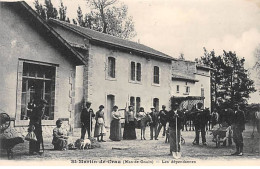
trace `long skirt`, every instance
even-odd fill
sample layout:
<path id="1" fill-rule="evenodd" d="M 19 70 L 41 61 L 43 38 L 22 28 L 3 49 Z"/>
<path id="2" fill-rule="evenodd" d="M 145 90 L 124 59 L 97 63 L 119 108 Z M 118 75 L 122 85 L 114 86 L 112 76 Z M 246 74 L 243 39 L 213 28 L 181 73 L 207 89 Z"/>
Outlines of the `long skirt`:
<path id="1" fill-rule="evenodd" d="M 124 140 L 132 140 L 136 139 L 135 123 L 134 121 L 133 121 L 129 121 L 129 123 L 125 123 L 123 137 Z"/>
<path id="2" fill-rule="evenodd" d="M 120 120 L 113 119 L 111 122 L 110 129 L 110 136 L 109 138 L 114 141 L 121 141 L 122 139 L 121 125 Z"/>
<path id="3" fill-rule="evenodd" d="M 57 138 L 53 139 L 52 145 L 53 144 L 54 145 L 54 149 L 57 150 L 64 150 L 66 148 L 67 149 L 68 144 L 68 140 L 63 138 Z"/>
<path id="4" fill-rule="evenodd" d="M 104 136 L 105 134 L 104 124 L 99 124 L 97 122 L 95 126 L 94 137 Z"/>

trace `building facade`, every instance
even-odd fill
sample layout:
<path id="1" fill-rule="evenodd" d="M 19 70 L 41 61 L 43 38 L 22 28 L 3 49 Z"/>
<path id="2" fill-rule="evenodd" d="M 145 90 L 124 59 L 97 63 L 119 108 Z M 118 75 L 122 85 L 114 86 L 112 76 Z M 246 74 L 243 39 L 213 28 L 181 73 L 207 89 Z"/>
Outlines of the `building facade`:
<path id="1" fill-rule="evenodd" d="M 49 103 L 46 107 L 42 123 L 45 126 L 55 126 L 56 120 L 61 118 L 69 120 L 74 116 L 75 74 L 77 65 L 85 65 L 84 59 L 61 37 L 43 20 L 24 2 L 0 2 L 0 11 L 1 15 L 0 24 L 0 57 L 1 61 L 0 72 L 1 76 L 0 87 L 1 96 L 0 101 L 0 109 L 8 114 L 14 121 L 14 127 L 23 128 L 26 132 L 29 121 L 27 114 L 27 107 L 28 103 L 38 99 L 45 99 Z"/>
<path id="2" fill-rule="evenodd" d="M 101 104 L 105 106 L 105 114 L 106 126 L 110 126 L 112 106 L 117 105 L 124 116 L 124 111 L 129 105 L 133 105 L 137 112 L 140 107 L 144 107 L 145 111 L 149 112 L 151 107 L 155 107 L 158 111 L 164 104 L 169 110 L 171 105 L 171 97 L 185 97 L 190 96 L 203 97 L 203 101 L 206 107 L 210 108 L 210 69 L 194 62 L 179 60 L 144 45 L 118 38 L 88 29 L 54 19 L 49 19 L 48 23 L 39 17 L 35 11 L 24 2 L 1 2 L 0 38 L 1 57 L 0 55 L 1 63 L 0 71 L 2 79 L 0 92 L 2 96 L 0 100 L 0 108 L 9 114 L 14 120 L 14 127 L 22 126 L 26 128 L 29 122 L 27 114 L 27 106 L 30 101 L 37 98 L 42 98 L 48 101 L 42 125 L 54 127 L 56 119 L 63 119 L 67 120 L 71 128 L 80 127 L 80 115 L 86 101 L 92 102 L 92 108 L 96 112 Z"/>

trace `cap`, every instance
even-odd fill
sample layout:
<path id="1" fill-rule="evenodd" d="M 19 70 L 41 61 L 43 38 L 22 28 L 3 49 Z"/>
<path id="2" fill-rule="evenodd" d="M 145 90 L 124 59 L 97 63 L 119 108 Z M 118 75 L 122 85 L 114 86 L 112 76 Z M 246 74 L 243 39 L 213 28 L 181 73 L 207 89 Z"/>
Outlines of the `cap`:
<path id="1" fill-rule="evenodd" d="M 102 109 L 105 107 L 102 105 L 101 106 L 100 104 L 99 109 L 103 108 Z"/>
<path id="2" fill-rule="evenodd" d="M 156 108 L 153 107 L 150 108 L 151 110 Z"/>

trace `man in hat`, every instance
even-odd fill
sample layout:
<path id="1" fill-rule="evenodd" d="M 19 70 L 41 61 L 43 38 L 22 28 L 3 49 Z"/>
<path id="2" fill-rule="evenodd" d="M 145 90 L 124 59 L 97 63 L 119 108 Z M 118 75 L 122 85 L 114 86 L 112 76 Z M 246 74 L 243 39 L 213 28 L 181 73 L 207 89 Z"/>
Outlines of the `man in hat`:
<path id="1" fill-rule="evenodd" d="M 166 110 L 166 106 L 164 105 L 162 105 L 162 111 L 161 109 L 158 115 L 158 123 L 159 121 L 158 126 L 157 135 L 156 137 L 158 138 L 161 128 L 163 127 L 163 136 L 165 136 L 166 129 L 167 117 L 168 111 Z"/>
<path id="2" fill-rule="evenodd" d="M 236 152 L 230 155 L 235 155 L 242 156 L 243 154 L 243 146 L 244 146 L 243 142 L 243 138 L 242 133 L 245 129 L 245 115 L 243 111 L 241 110 L 240 109 L 238 103 L 235 103 L 234 108 L 234 113 L 232 125 L 233 133 L 233 139 L 236 145 Z"/>
<path id="3" fill-rule="evenodd" d="M 153 106 L 151 109 L 152 112 L 148 114 L 151 116 L 150 129 L 150 140 L 153 140 L 153 135 L 155 138 L 155 140 L 158 140 L 157 135 L 158 137 L 157 133 L 158 119 L 158 112 L 156 112 L 156 110 Z"/>
<path id="4" fill-rule="evenodd" d="M 174 103 L 171 111 L 170 110 L 167 117 L 167 121 L 169 124 L 169 134 L 170 150 L 170 154 L 168 155 L 172 155 L 173 152 L 180 152 L 180 134 L 182 126 L 183 117 L 183 113 L 179 110 L 178 109 L 179 105 L 178 103 Z M 177 134 L 176 131 L 176 117 L 177 119 Z M 177 143 L 176 144 L 176 139 L 179 142 Z M 177 145 L 178 143 L 178 147 L 177 149 Z"/>
<path id="5" fill-rule="evenodd" d="M 40 154 L 40 146 L 41 142 L 43 145 L 42 127 L 41 123 L 42 117 L 44 113 L 45 109 L 46 104 L 47 106 L 47 101 L 43 99 L 41 99 L 36 103 L 36 107 L 33 108 L 30 116 L 29 129 L 30 129 L 34 128 L 33 132 L 35 133 L 37 140 L 38 141 L 30 141 L 29 144 L 29 154 L 31 155 L 35 155 Z"/>
<path id="6" fill-rule="evenodd" d="M 197 109 L 194 113 L 194 118 L 195 134 L 196 134 L 195 138 L 193 142 L 193 145 L 199 145 L 199 137 L 201 131 L 201 133 L 202 141 L 203 145 L 207 146 L 206 139 L 206 132 L 207 116 L 208 118 L 207 113 L 208 112 L 203 109 L 203 103 L 198 103 L 197 105 Z"/>
<path id="7" fill-rule="evenodd" d="M 92 132 L 92 118 L 96 116 L 95 115 L 91 107 L 91 102 L 87 101 L 86 103 L 86 107 L 83 108 L 81 114 L 80 118 L 81 120 L 81 127 L 82 125 L 81 132 L 81 139 L 85 139 L 86 130 L 88 133 L 88 138 L 92 137 L 90 132 Z"/>

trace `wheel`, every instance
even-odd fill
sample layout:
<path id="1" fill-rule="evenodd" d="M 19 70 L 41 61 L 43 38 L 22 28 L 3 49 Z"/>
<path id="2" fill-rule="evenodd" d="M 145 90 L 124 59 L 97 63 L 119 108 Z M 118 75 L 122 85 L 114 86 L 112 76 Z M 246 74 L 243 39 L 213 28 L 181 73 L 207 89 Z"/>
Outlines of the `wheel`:
<path id="1" fill-rule="evenodd" d="M 0 112 L 0 132 L 2 132 L 10 126 L 10 116 L 2 111 L 1 109 Z"/>

